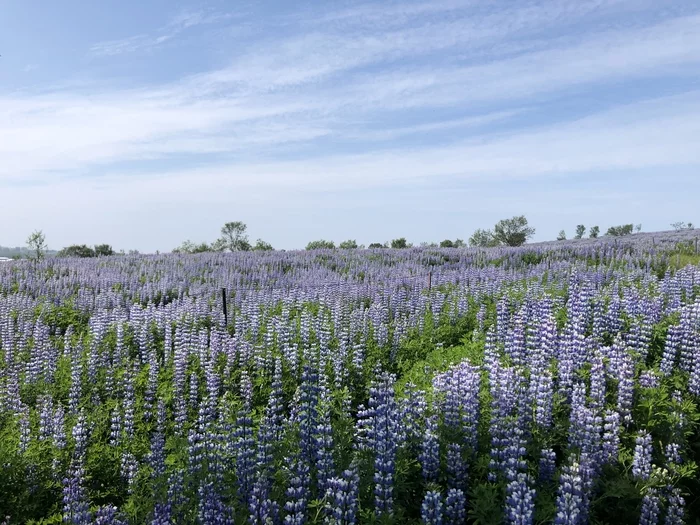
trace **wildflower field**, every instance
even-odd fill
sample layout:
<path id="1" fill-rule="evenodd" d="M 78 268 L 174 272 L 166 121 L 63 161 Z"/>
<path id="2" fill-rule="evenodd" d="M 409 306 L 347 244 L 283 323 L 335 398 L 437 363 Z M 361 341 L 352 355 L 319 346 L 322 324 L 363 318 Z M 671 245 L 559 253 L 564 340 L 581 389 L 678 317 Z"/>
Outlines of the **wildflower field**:
<path id="1" fill-rule="evenodd" d="M 646 524 L 700 523 L 700 411 L 700 263 L 694 231 L 494 249 L 392 249 L 137 256 L 27 261 L 0 265 L 0 523 L 137 524 L 471 523 Z"/>

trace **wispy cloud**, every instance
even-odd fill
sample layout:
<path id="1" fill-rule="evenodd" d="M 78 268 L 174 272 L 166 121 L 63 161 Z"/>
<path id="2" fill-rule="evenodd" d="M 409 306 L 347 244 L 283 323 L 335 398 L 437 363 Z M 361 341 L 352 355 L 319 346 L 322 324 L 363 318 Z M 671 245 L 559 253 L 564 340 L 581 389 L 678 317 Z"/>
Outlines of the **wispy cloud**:
<path id="1" fill-rule="evenodd" d="M 90 48 L 90 55 L 97 57 L 106 57 L 147 50 L 155 48 L 176 37 L 183 32 L 192 27 L 215 23 L 230 18 L 230 14 L 214 14 L 201 11 L 182 11 L 173 17 L 167 24 L 151 34 L 145 34 L 135 35 L 120 39 L 106 41 L 97 43 Z"/>

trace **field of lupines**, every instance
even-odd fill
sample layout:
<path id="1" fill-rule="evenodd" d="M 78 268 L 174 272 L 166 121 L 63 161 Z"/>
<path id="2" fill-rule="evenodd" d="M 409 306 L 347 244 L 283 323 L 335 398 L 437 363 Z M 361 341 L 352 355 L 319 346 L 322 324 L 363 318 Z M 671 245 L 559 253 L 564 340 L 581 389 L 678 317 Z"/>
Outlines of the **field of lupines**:
<path id="1" fill-rule="evenodd" d="M 190 524 L 419 523 L 679 524 L 700 522 L 700 482 L 696 462 L 700 454 L 700 272 L 693 232 L 485 250 L 426 249 L 142 256 L 12 263 L 0 265 L 0 523 Z M 228 323 L 222 310 L 221 289 L 227 289 Z"/>

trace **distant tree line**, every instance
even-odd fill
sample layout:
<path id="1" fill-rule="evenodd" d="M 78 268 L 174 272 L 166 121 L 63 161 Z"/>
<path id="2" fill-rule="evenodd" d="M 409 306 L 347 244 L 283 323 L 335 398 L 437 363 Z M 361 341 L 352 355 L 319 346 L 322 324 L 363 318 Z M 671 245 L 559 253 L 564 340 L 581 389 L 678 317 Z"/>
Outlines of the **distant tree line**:
<path id="1" fill-rule="evenodd" d="M 269 251 L 274 250 L 271 244 L 259 238 L 252 245 L 247 234 L 247 225 L 241 221 L 232 221 L 224 224 L 220 231 L 220 237 L 211 243 L 197 243 L 186 240 L 172 252 L 191 254 L 210 252 Z M 535 229 L 529 226 L 527 219 L 523 214 L 498 221 L 492 229 L 476 229 L 467 243 L 473 247 L 522 246 L 535 234 Z M 55 253 L 57 257 L 70 257 L 87 258 L 117 255 L 110 244 L 99 244 L 91 247 L 85 244 L 70 245 L 57 252 L 49 252 L 44 233 L 40 230 L 36 230 L 27 237 L 27 250 L 35 260 L 42 260 L 47 254 Z M 642 224 L 633 225 L 632 223 L 609 227 L 604 236 L 619 237 L 641 232 Z M 382 243 L 376 242 L 368 245 L 368 249 L 404 249 L 414 247 L 404 236 Z M 462 248 L 468 245 L 461 239 L 446 239 L 438 243 L 421 242 L 420 247 Z M 305 250 L 335 249 L 336 245 L 333 241 L 321 239 L 309 242 Z M 353 238 L 339 243 L 337 247 L 344 250 L 365 249 L 364 245 L 358 244 Z M 693 223 L 679 221 L 671 224 L 672 228 L 677 231 L 694 229 Z M 580 223 L 575 229 L 574 239 L 582 239 L 586 233 L 587 227 Z M 588 228 L 588 238 L 593 239 L 600 237 L 600 227 L 596 225 Z M 564 230 L 560 230 L 556 241 L 562 241 L 568 239 Z M 139 254 L 137 250 L 130 250 L 128 254 Z"/>
<path id="2" fill-rule="evenodd" d="M 641 224 L 634 225 L 632 224 L 623 224 L 609 227 L 604 236 L 619 237 L 641 232 L 642 226 Z M 574 239 L 582 239 L 586 232 L 586 225 L 580 224 L 576 226 Z M 589 238 L 596 239 L 600 236 L 600 226 L 592 226 L 589 230 Z M 557 241 L 562 241 L 567 239 L 565 230 L 561 230 L 557 237 Z M 685 223 L 676 223 L 680 225 Z"/>

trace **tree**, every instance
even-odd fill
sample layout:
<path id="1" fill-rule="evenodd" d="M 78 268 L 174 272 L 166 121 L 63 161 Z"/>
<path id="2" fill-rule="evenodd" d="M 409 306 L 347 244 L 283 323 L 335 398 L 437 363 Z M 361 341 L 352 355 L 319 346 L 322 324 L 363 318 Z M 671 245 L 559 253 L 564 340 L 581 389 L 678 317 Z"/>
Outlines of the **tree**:
<path id="1" fill-rule="evenodd" d="M 379 249 L 384 247 L 382 243 L 372 243 L 367 247 L 370 249 Z"/>
<path id="2" fill-rule="evenodd" d="M 640 233 L 642 228 L 642 224 L 640 223 L 636 225 L 635 226 L 635 231 L 636 233 Z"/>
<path id="3" fill-rule="evenodd" d="M 43 231 L 37 230 L 32 233 L 28 237 L 26 242 L 29 249 L 34 252 L 36 260 L 40 260 L 43 259 L 47 248 Z"/>
<path id="4" fill-rule="evenodd" d="M 95 257 L 96 254 L 94 250 L 87 245 L 83 244 L 84 245 L 72 245 L 64 248 L 57 253 L 57 257 L 67 257 L 88 258 Z"/>
<path id="5" fill-rule="evenodd" d="M 256 242 L 257 243 L 253 246 L 253 250 L 258 251 L 270 251 L 274 250 L 274 249 L 271 244 L 266 242 L 261 239 L 257 239 Z"/>
<path id="6" fill-rule="evenodd" d="M 479 247 L 493 247 L 499 244 L 498 240 L 495 238 L 494 234 L 491 230 L 477 229 L 472 235 L 469 239 L 470 246 Z"/>
<path id="7" fill-rule="evenodd" d="M 316 241 L 312 241 L 307 244 L 306 249 L 307 250 L 330 249 L 334 249 L 335 245 L 333 241 L 318 240 Z"/>
<path id="8" fill-rule="evenodd" d="M 613 226 L 608 229 L 606 233 L 607 236 L 612 236 L 616 237 L 628 235 L 632 234 L 634 228 L 633 224 L 627 224 L 625 225 Z"/>
<path id="9" fill-rule="evenodd" d="M 219 238 L 210 245 L 208 251 L 217 252 L 222 252 L 226 251 L 227 247 L 226 241 L 222 238 Z"/>
<path id="10" fill-rule="evenodd" d="M 173 253 L 183 253 L 188 254 L 203 253 L 213 251 L 211 246 L 205 242 L 200 243 L 196 244 L 189 240 L 185 241 L 178 247 L 173 250 Z"/>
<path id="11" fill-rule="evenodd" d="M 358 245 L 356 241 L 354 240 L 347 240 L 340 243 L 339 246 L 340 249 L 357 249 Z"/>
<path id="12" fill-rule="evenodd" d="M 577 225 L 575 238 L 578 239 L 582 239 L 586 231 L 586 229 L 585 225 L 579 224 L 581 225 Z"/>
<path id="13" fill-rule="evenodd" d="M 454 248 L 454 244 L 452 240 L 446 239 L 442 241 L 441 241 L 439 245 L 442 248 Z"/>
<path id="14" fill-rule="evenodd" d="M 96 256 L 109 256 L 114 255 L 114 251 L 111 245 L 106 244 L 103 244 L 99 245 L 95 245 L 94 247 L 94 251 Z"/>
<path id="15" fill-rule="evenodd" d="M 672 227 L 677 231 L 687 230 L 691 230 L 695 228 L 694 227 L 692 223 L 676 222 L 671 224 Z"/>
<path id="16" fill-rule="evenodd" d="M 589 238 L 594 239 L 598 238 L 600 231 L 600 230 L 599 226 L 594 226 L 590 228 L 589 234 Z"/>
<path id="17" fill-rule="evenodd" d="M 494 228 L 494 237 L 499 243 L 508 246 L 520 246 L 535 234 L 535 229 L 528 226 L 528 222 L 525 216 L 521 215 L 499 221 Z"/>
<path id="18" fill-rule="evenodd" d="M 564 230 L 561 230 L 558 235 L 557 237 L 557 241 L 561 241 L 566 240 L 566 234 Z"/>
<path id="19" fill-rule="evenodd" d="M 240 221 L 226 223 L 221 230 L 222 240 L 228 250 L 232 252 L 235 251 L 248 251 L 251 247 L 246 233 L 247 225 Z"/>
<path id="20" fill-rule="evenodd" d="M 391 248 L 394 249 L 404 249 L 409 247 L 409 246 L 405 238 L 401 237 L 403 238 L 393 239 L 391 242 Z"/>
<path id="21" fill-rule="evenodd" d="M 466 247 L 466 244 L 464 240 L 457 238 L 454 242 L 454 247 L 457 248 L 462 248 Z"/>

